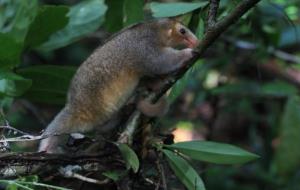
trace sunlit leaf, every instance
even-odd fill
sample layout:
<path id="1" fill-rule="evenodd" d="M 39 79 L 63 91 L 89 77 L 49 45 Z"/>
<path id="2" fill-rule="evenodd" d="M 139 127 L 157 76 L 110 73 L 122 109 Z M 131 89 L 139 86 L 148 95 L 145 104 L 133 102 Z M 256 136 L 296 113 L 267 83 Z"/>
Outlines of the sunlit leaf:
<path id="1" fill-rule="evenodd" d="M 165 145 L 168 149 L 176 150 L 188 156 L 193 159 L 203 161 L 220 164 L 239 164 L 248 162 L 258 158 L 258 156 L 254 154 L 237 147 L 228 144 L 205 141 L 188 141 L 184 142 L 181 142 L 170 145 Z"/>
<path id="2" fill-rule="evenodd" d="M 190 166 L 188 162 L 181 157 L 175 154 L 171 151 L 163 149 L 164 150 L 162 150 L 167 159 L 168 162 L 171 168 L 175 174 L 179 179 L 187 188 L 189 190 L 205 190 L 205 188 L 202 180 L 196 171 Z"/>
<path id="3" fill-rule="evenodd" d="M 38 8 L 37 0 L 22 0 L 18 1 L 9 1 L 3 2 L 0 7 L 0 32 L 5 33 L 9 33 L 9 35 L 17 42 L 23 43 L 21 42 L 23 42 L 28 29 L 28 27 L 34 18 L 37 12 Z M 1 9 L 2 7 L 3 5 L 3 9 Z"/>

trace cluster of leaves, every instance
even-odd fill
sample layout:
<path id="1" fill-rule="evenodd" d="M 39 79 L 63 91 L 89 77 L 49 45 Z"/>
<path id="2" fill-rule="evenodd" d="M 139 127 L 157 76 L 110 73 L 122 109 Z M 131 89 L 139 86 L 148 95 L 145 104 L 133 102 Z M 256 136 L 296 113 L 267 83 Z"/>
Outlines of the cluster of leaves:
<path id="1" fill-rule="evenodd" d="M 258 156 L 254 154 L 241 149 L 232 145 L 221 143 L 212 142 L 206 141 L 187 141 L 185 142 L 181 142 L 170 145 L 161 145 L 159 144 L 155 145 L 160 152 L 161 150 L 166 157 L 169 164 L 171 168 L 180 181 L 185 185 L 187 189 L 192 190 L 204 190 L 205 186 L 201 178 L 198 174 L 196 170 L 186 161 L 191 159 L 210 163 L 221 164 L 242 164 L 253 160 L 258 158 Z M 139 160 L 137 156 L 133 150 L 124 144 L 116 144 L 118 147 L 126 163 L 128 169 L 132 169 L 136 173 L 139 168 Z M 124 176 L 124 172 L 109 171 L 104 173 L 104 175 L 116 181 L 120 179 L 120 177 Z"/>
<path id="2" fill-rule="evenodd" d="M 107 8 L 103 1 L 99 0 L 94 0 L 86 1 L 70 7 L 61 5 L 38 5 L 37 0 L 26 0 L 24 1 L 2 1 L 3 12 L 1 11 L 0 36 L 0 42 L 1 46 L 0 53 L 0 94 L 2 104 L 15 97 L 19 97 L 22 95 L 30 100 L 58 104 L 63 104 L 65 101 L 65 96 L 70 80 L 74 73 L 75 67 L 64 66 L 42 65 L 34 66 L 34 63 L 28 63 L 31 65 L 24 68 L 21 60 L 24 53 L 32 50 L 44 53 L 66 46 L 94 31 L 104 22 L 104 15 Z"/>

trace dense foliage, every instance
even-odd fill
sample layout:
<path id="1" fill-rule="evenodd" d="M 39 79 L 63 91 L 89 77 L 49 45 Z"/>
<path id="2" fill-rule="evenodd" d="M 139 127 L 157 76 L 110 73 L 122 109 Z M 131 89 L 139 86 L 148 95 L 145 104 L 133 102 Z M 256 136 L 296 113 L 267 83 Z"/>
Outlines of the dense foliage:
<path id="1" fill-rule="evenodd" d="M 300 188 L 300 153 L 297 147 L 300 147 L 300 56 L 300 0 L 280 0 L 266 1 L 260 2 L 255 8 L 241 18 L 238 23 L 230 27 L 207 52 L 204 58 L 198 61 L 172 89 L 169 96 L 172 106 L 168 115 L 158 121 L 157 126 L 163 134 L 174 129 L 175 140 L 180 137 L 191 142 L 180 142 L 170 145 L 155 145 L 164 155 L 167 162 L 174 173 L 187 189 L 231 190 L 278 189 L 295 190 Z M 8 125 L 32 134 L 38 134 L 64 104 L 69 83 L 76 69 L 89 54 L 111 34 L 133 23 L 154 17 L 166 17 L 184 14 L 183 20 L 197 35 L 200 40 L 203 36 L 209 1 L 199 0 L 192 2 L 164 3 L 136 0 L 91 0 L 79 1 L 49 0 L 0 0 L 0 89 L 1 125 Z M 45 185 L 36 175 L 9 181 L 0 180 L 1 188 L 14 189 L 59 188 Z M 128 145 L 117 144 L 128 168 L 137 173 L 141 163 L 135 152 Z M 218 19 L 224 18 L 240 1 L 220 0 Z M 34 151 L 37 143 L 31 143 L 9 143 L 11 151 Z M 103 175 L 115 180 L 124 176 L 122 172 L 118 174 L 109 171 Z M 16 135 L 5 129 L 0 129 L 2 140 Z M 177 182 L 167 185 L 171 188 L 181 185 Z M 255 154 L 260 155 L 259 159 L 243 165 L 239 165 L 257 158 Z M 178 135 L 186 133 L 189 138 Z M 1 148 L 8 145 L 0 143 Z"/>

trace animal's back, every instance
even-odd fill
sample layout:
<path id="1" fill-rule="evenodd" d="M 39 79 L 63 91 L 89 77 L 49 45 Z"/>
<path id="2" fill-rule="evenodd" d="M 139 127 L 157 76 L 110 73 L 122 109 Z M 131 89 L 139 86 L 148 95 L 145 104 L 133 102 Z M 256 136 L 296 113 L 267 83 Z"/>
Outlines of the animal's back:
<path id="1" fill-rule="evenodd" d="M 136 57 L 139 55 L 138 51 L 147 51 L 137 47 L 139 47 L 143 42 L 144 36 L 149 34 L 142 35 L 139 30 L 140 25 L 131 29 L 127 30 L 116 36 L 100 47 L 79 67 L 73 79 L 69 90 L 67 104 L 76 116 L 87 121 L 97 121 L 98 124 L 101 124 L 109 118 L 125 103 L 132 94 L 137 85 L 142 74 L 137 68 L 143 57 Z M 133 35 L 135 31 L 137 35 Z"/>

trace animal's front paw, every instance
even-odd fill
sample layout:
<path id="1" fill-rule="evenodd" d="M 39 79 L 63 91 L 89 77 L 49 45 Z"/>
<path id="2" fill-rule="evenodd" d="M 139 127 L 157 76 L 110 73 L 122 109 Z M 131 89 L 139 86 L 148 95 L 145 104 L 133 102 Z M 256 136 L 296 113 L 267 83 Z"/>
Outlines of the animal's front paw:
<path id="1" fill-rule="evenodd" d="M 185 66 L 185 62 L 191 59 L 195 56 L 194 51 L 192 48 L 188 48 L 181 50 L 182 52 L 182 61 Z"/>
<path id="2" fill-rule="evenodd" d="M 187 48 L 182 50 L 184 54 L 184 56 L 187 60 L 188 59 L 192 58 L 194 54 L 194 50 L 191 48 Z"/>

